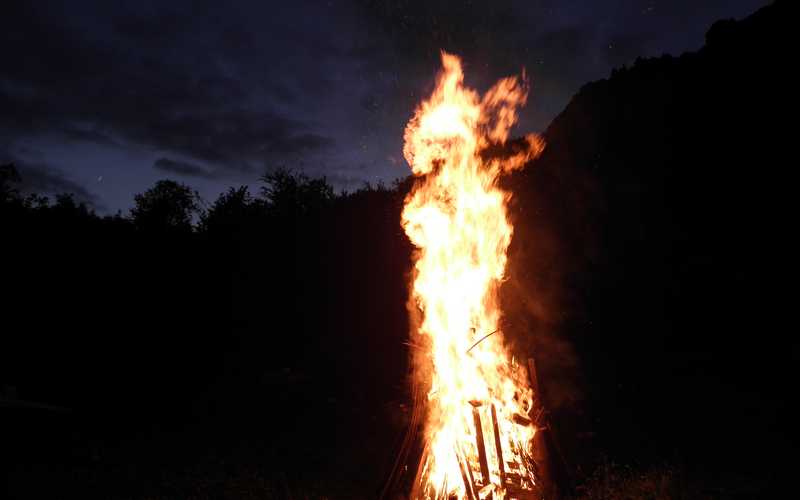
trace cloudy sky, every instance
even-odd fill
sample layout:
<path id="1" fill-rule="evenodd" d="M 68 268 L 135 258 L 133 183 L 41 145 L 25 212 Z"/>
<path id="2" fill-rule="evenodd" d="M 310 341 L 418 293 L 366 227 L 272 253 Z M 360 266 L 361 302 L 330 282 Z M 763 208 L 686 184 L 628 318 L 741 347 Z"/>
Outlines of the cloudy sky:
<path id="1" fill-rule="evenodd" d="M 418 101 L 432 88 L 441 48 L 463 56 L 468 84 L 484 91 L 495 79 L 527 69 L 533 88 L 519 131 L 542 131 L 583 83 L 608 76 L 610 69 L 643 57 L 698 49 L 711 22 L 721 18 L 741 18 L 769 2 L 765 0 L 635 0 L 421 1 L 407 0 L 253 1 L 76 1 L 48 2 L 12 0 L 4 4 L 0 46 L 0 163 L 15 162 L 28 189 L 40 192 L 72 192 L 102 213 L 127 212 L 134 193 L 143 191 L 159 178 L 173 178 L 195 187 L 209 203 L 226 187 L 254 183 L 268 169 L 283 166 L 328 178 L 338 188 L 354 188 L 365 182 L 388 181 L 409 173 L 401 155 L 403 128 Z"/>

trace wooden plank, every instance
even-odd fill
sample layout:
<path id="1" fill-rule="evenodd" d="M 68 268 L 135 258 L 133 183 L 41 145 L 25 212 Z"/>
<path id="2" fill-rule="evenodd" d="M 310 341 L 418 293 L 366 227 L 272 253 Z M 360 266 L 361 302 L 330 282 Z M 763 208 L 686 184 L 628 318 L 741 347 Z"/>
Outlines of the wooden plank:
<path id="1" fill-rule="evenodd" d="M 541 406 L 540 390 L 537 372 L 534 359 L 532 358 L 528 358 L 528 366 L 529 376 L 532 388 L 534 392 L 534 398 Z"/>
<path id="2" fill-rule="evenodd" d="M 469 481 L 472 486 L 473 492 L 477 492 L 477 485 L 476 485 L 470 464 L 466 456 L 463 451 L 459 446 L 460 453 L 461 451 L 461 456 L 465 456 L 465 465 L 469 479 Z"/>
<path id="3" fill-rule="evenodd" d="M 482 428 L 480 414 L 478 408 L 474 405 L 472 410 L 473 414 L 474 423 L 476 430 L 476 442 L 478 450 L 480 468 L 483 480 L 483 486 L 490 484 L 490 476 Z"/>
<path id="4" fill-rule="evenodd" d="M 481 488 L 478 493 L 478 498 L 484 500 L 493 500 L 493 493 L 495 488 L 495 484 L 489 483 Z"/>
<path id="5" fill-rule="evenodd" d="M 428 460 L 429 442 L 426 442 L 420 460 L 418 464 L 417 470 L 410 494 L 409 498 L 415 499 L 420 497 L 421 492 L 424 492 L 423 485 L 423 481 L 422 472 L 426 462 Z"/>
<path id="6" fill-rule="evenodd" d="M 531 386 L 534 392 L 533 406 L 529 415 L 536 419 L 534 424 L 538 427 L 534 437 L 533 456 L 532 456 L 535 466 L 535 480 L 536 486 L 544 499 L 551 499 L 556 498 L 554 486 L 552 483 L 551 465 L 550 460 L 551 452 L 544 434 L 546 426 L 546 412 L 544 408 L 544 402 L 541 397 L 540 386 L 535 362 L 533 358 L 528 358 L 528 367 Z M 545 427 L 541 427 L 544 423 Z"/>
<path id="7" fill-rule="evenodd" d="M 505 486 L 506 481 L 504 457 L 502 447 L 495 405 L 491 404 L 491 413 L 493 428 L 494 438 L 499 467 L 499 471 L 501 480 L 501 484 Z"/>
<path id="8" fill-rule="evenodd" d="M 473 486 L 471 481 L 468 477 L 465 469 L 465 465 L 462 461 L 459 453 L 457 449 L 454 451 L 459 467 L 461 475 L 465 488 L 467 495 L 468 500 L 476 500 L 472 488 Z M 466 468 L 470 467 L 466 463 Z"/>

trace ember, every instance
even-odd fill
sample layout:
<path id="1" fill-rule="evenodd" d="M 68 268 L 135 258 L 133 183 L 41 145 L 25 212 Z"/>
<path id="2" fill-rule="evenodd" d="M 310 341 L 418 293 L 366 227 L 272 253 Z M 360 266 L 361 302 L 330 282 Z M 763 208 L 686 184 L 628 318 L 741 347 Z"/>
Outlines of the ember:
<path id="1" fill-rule="evenodd" d="M 425 446 L 412 495 L 417 498 L 523 498 L 539 486 L 533 451 L 537 406 L 524 364 L 518 364 L 505 347 L 497 292 L 506 270 L 506 253 L 513 231 L 505 210 L 509 195 L 497 186 L 498 176 L 521 167 L 541 152 L 545 143 L 533 133 L 524 138 L 522 147 L 509 148 L 510 154 L 488 156 L 485 152 L 503 147 L 527 97 L 526 81 L 513 77 L 500 80 L 483 97 L 464 86 L 460 58 L 442 52 L 443 69 L 431 98 L 421 104 L 406 128 L 404 154 L 418 180 L 405 202 L 401 223 L 416 248 L 411 302 L 420 312 L 420 322 L 411 332 L 412 342 L 421 346 L 415 378 L 427 393 L 423 434 Z"/>

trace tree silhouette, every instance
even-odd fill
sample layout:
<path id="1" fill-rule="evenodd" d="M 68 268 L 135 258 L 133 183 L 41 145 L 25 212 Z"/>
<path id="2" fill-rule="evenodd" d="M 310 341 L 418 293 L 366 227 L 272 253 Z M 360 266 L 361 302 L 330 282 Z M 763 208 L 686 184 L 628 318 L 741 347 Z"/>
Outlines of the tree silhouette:
<path id="1" fill-rule="evenodd" d="M 222 193 L 210 208 L 201 215 L 199 229 L 202 232 L 227 234 L 241 230 L 249 226 L 252 220 L 262 212 L 263 202 L 254 198 L 250 193 L 247 186 L 241 186 L 237 188 L 230 187 L 226 192 Z"/>
<path id="2" fill-rule="evenodd" d="M 57 216 L 68 217 L 72 216 L 85 218 L 91 214 L 91 211 L 85 202 L 76 202 L 72 193 L 64 193 L 56 195 L 56 200 L 52 208 L 54 212 Z"/>
<path id="3" fill-rule="evenodd" d="M 261 189 L 261 193 L 271 212 L 280 215 L 305 215 L 316 211 L 330 204 L 336 198 L 332 187 L 325 178 L 310 178 L 304 174 L 294 172 L 281 168 L 266 174 L 259 179 L 265 184 Z"/>
<path id="4" fill-rule="evenodd" d="M 13 185 L 21 182 L 20 176 L 17 170 L 13 164 L 10 163 L 5 165 L 0 165 L 0 203 L 5 203 L 18 198 L 19 192 Z"/>
<path id="5" fill-rule="evenodd" d="M 199 194 L 188 186 L 171 180 L 159 180 L 154 186 L 143 193 L 135 195 L 134 200 L 135 206 L 131 210 L 131 216 L 137 228 L 150 231 L 191 231 L 193 218 L 200 213 L 200 199 Z"/>

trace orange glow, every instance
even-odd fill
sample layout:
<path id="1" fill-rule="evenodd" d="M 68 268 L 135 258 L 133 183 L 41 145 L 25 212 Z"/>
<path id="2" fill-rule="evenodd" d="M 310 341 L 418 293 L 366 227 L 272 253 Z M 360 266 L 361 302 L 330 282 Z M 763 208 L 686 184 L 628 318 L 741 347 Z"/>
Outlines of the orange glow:
<path id="1" fill-rule="evenodd" d="M 535 480 L 530 458 L 535 426 L 524 423 L 533 402 L 524 362 L 517 364 L 504 345 L 497 291 L 505 273 L 508 248 L 513 230 L 506 213 L 509 195 L 496 186 L 499 175 L 521 167 L 541 152 L 545 144 L 534 134 L 524 137 L 525 146 L 509 156 L 494 159 L 484 152 L 490 147 L 504 145 L 517 118 L 517 109 L 525 103 L 527 96 L 526 82 L 515 77 L 501 79 L 483 96 L 463 86 L 463 75 L 460 58 L 442 52 L 443 68 L 431 97 L 420 104 L 405 130 L 404 156 L 419 179 L 405 201 L 401 224 L 417 249 L 411 299 L 421 312 L 421 322 L 411 334 L 414 342 L 423 346 L 426 368 L 415 375 L 429 393 L 424 434 L 428 451 L 424 457 L 419 481 L 419 498 L 471 497 L 462 472 L 469 470 L 481 498 L 493 490 L 494 498 L 512 497 L 501 479 L 499 458 L 520 489 L 531 489 Z M 476 406 L 480 418 L 490 477 L 482 477 L 472 407 Z M 503 457 L 498 457 L 493 432 L 492 405 L 494 405 Z"/>

